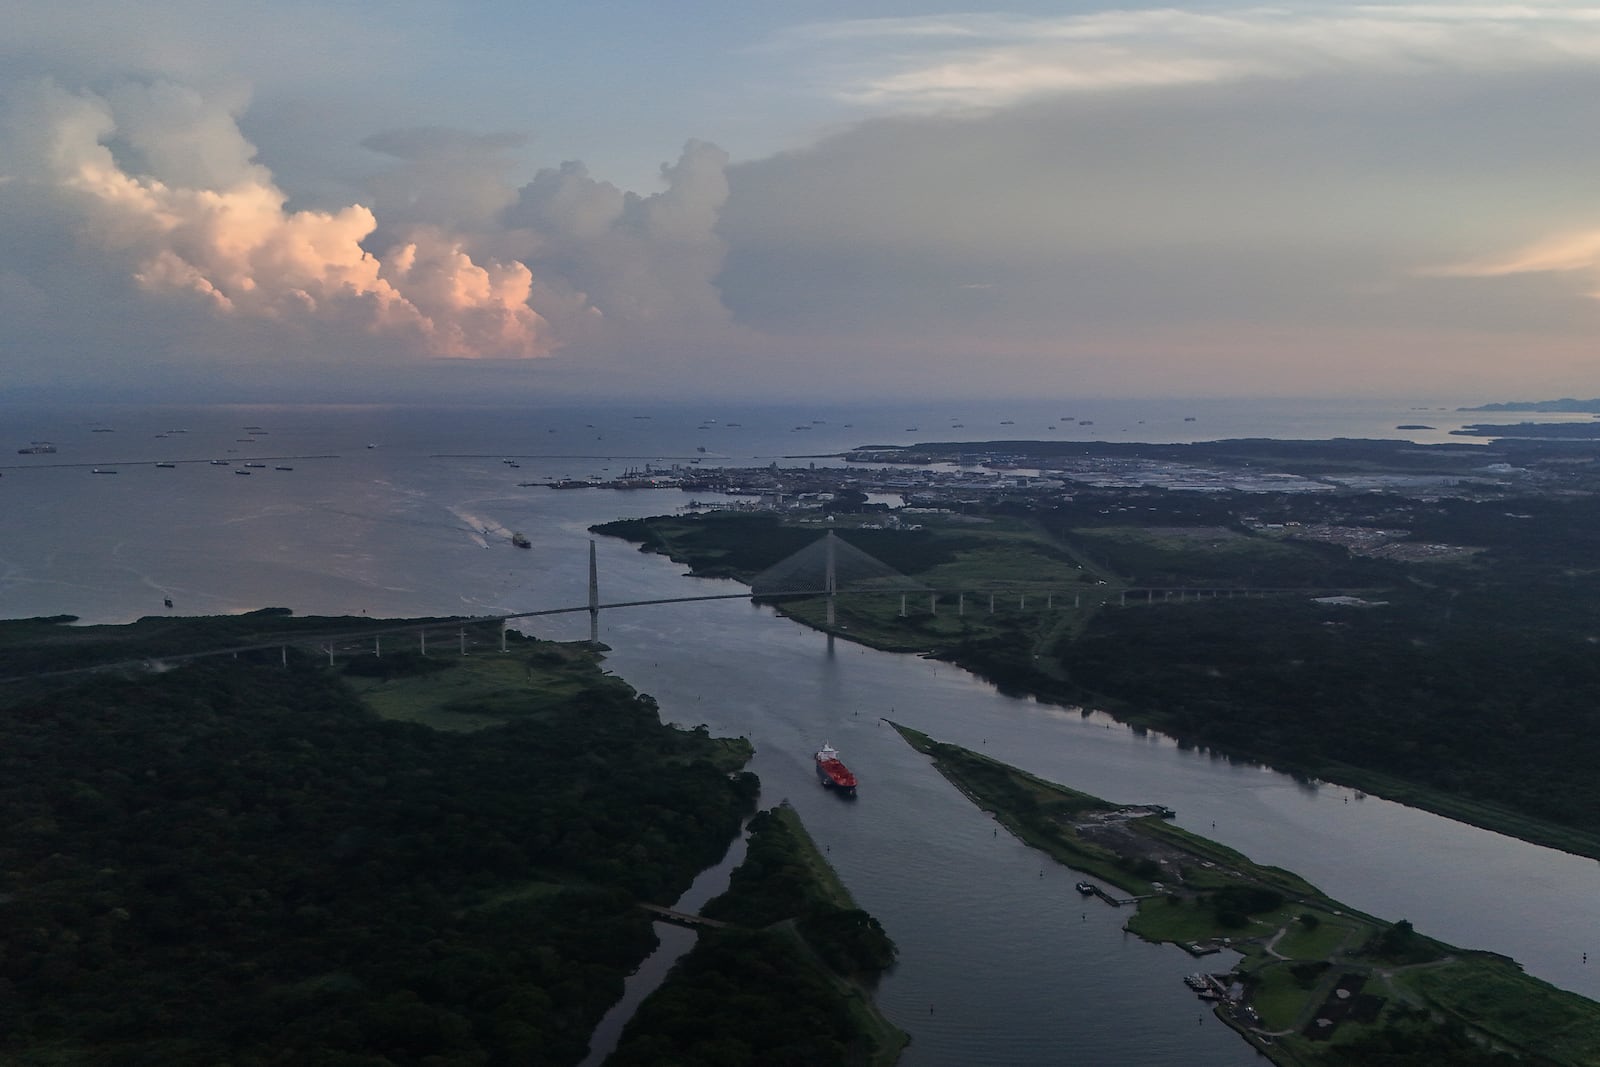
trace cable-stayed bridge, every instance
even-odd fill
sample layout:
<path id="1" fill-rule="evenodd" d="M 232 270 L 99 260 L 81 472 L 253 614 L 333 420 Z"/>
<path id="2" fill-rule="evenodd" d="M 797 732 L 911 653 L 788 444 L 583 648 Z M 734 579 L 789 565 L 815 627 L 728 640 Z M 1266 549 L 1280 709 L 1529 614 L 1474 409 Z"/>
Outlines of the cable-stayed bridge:
<path id="1" fill-rule="evenodd" d="M 600 611 L 721 600 L 773 601 L 791 598 L 826 597 L 826 624 L 830 631 L 837 626 L 835 604 L 839 596 L 899 594 L 901 616 L 910 614 L 913 594 L 919 606 L 925 596 L 928 611 L 937 615 L 941 597 L 954 597 L 957 615 L 965 614 L 967 596 L 988 597 L 988 613 L 995 613 L 999 596 L 1015 597 L 1019 611 L 1027 609 L 1030 594 L 1037 610 L 1054 610 L 1056 597 L 1071 597 L 1073 608 L 1083 606 L 1084 589 L 1063 590 L 1059 584 L 1004 583 L 989 587 L 937 588 L 915 581 L 831 532 L 753 577 L 746 592 L 600 602 L 595 542 L 590 541 L 588 600 L 583 604 L 503 614 L 460 617 L 315 634 L 295 633 L 229 648 L 139 658 L 81 668 L 0 677 L 0 683 L 105 670 L 159 669 L 206 657 L 277 651 L 285 664 L 291 647 L 314 651 L 333 662 L 338 654 L 384 654 L 384 637 L 395 637 L 426 655 L 431 641 L 434 647 L 456 648 L 462 655 L 483 642 L 482 628 L 497 626 L 499 651 L 507 651 L 507 629 L 518 620 L 587 612 L 590 617 L 589 641 L 598 644 Z M 1334 596 L 1373 593 L 1371 589 L 1139 587 L 1091 592 L 1092 603 L 1107 603 L 1114 594 L 1120 606 L 1238 596 Z"/>

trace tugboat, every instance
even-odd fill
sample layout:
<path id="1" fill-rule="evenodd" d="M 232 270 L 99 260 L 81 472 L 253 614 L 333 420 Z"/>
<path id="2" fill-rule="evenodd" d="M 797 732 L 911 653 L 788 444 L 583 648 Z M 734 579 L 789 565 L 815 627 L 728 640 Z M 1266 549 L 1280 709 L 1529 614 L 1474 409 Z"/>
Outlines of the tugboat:
<path id="1" fill-rule="evenodd" d="M 856 795 L 857 779 L 839 759 L 837 751 L 826 743 L 815 755 L 818 778 L 824 787 L 836 789 L 845 795 L 852 797 Z"/>
<path id="2" fill-rule="evenodd" d="M 511 539 L 514 546 L 524 549 L 531 549 L 531 542 L 524 534 L 520 532 L 514 532 Z"/>

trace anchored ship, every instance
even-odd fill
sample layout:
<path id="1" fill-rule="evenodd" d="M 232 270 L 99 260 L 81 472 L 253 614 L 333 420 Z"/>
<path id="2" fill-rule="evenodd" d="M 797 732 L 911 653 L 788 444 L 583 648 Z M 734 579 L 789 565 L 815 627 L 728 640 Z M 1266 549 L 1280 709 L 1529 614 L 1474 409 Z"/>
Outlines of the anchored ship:
<path id="1" fill-rule="evenodd" d="M 836 789 L 850 796 L 854 796 L 856 792 L 857 779 L 839 759 L 837 751 L 826 743 L 815 755 L 818 778 L 824 786 Z"/>

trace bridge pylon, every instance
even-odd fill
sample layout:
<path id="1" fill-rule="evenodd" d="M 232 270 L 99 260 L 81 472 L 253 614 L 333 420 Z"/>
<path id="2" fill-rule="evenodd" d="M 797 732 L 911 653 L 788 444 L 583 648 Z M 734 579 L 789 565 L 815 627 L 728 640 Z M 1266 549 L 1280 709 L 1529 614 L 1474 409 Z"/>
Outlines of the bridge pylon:
<path id="1" fill-rule="evenodd" d="M 598 620 L 599 616 L 599 596 L 596 551 L 596 543 L 592 538 L 589 543 L 589 575 L 588 586 L 590 629 L 589 640 L 591 644 L 599 644 Z"/>
<path id="2" fill-rule="evenodd" d="M 836 547 L 838 540 L 834 532 L 830 529 L 826 535 L 825 544 L 826 552 L 825 563 L 826 624 L 830 630 L 836 626 L 836 616 L 835 603 L 837 587 L 836 566 Z"/>

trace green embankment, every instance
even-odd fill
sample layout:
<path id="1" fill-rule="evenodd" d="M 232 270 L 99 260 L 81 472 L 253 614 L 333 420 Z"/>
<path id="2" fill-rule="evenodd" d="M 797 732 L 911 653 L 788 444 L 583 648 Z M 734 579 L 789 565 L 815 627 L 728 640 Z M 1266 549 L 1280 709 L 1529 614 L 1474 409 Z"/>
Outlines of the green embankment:
<path id="1" fill-rule="evenodd" d="M 748 855 L 731 876 L 729 891 L 707 903 L 702 914 L 730 924 L 729 929 L 701 931 L 695 948 L 675 966 L 662 986 L 642 1004 L 607 1063 L 621 1067 L 667 1063 L 814 1063 L 890 1067 L 910 1039 L 876 1012 L 870 988 L 894 960 L 894 946 L 877 922 L 857 907 L 792 810 L 783 805 L 752 818 Z"/>
<path id="2" fill-rule="evenodd" d="M 1242 954 L 1226 981 L 1237 982 L 1244 995 L 1218 1003 L 1217 1014 L 1267 1057 L 1286 1067 L 1328 1067 L 1377 1063 L 1400 1067 L 1430 1067 L 1442 1063 L 1472 1067 L 1517 1063 L 1577 1067 L 1600 1065 L 1600 1005 L 1526 975 L 1513 961 L 1493 954 L 1462 950 L 1424 937 L 1403 921 L 1391 923 L 1352 910 L 1288 871 L 1254 864 L 1240 853 L 1168 824 L 1157 813 L 1115 806 L 899 725 L 895 728 L 960 790 L 1028 843 L 1067 864 L 1141 897 L 1127 928 L 1148 940 L 1178 944 L 1203 957 L 1220 947 Z"/>

